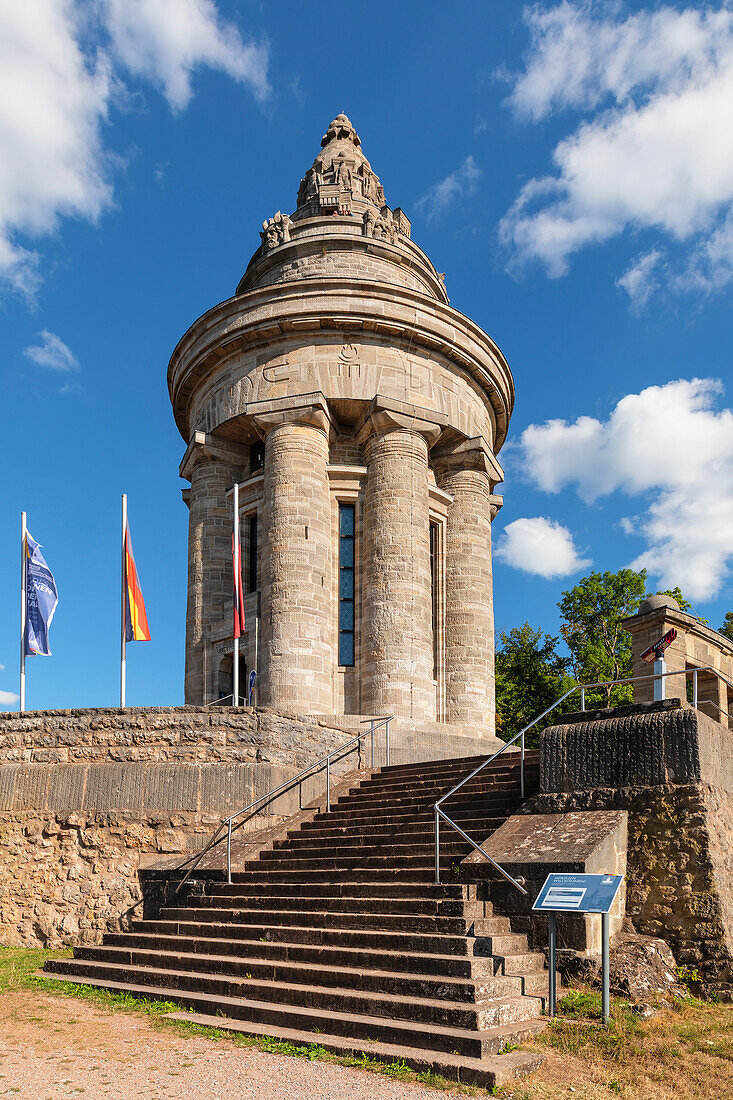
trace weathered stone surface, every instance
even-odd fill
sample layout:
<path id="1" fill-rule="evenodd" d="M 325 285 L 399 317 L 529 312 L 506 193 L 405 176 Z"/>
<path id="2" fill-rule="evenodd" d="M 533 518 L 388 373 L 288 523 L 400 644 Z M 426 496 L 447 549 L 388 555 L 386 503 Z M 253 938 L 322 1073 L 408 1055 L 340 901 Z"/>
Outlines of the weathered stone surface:
<path id="1" fill-rule="evenodd" d="M 610 987 L 612 993 L 642 1003 L 660 996 L 683 996 L 687 991 L 677 978 L 677 963 L 671 950 L 664 940 L 653 937 L 622 933 L 613 939 L 610 955 Z M 600 988 L 602 978 L 602 960 L 600 954 L 589 955 L 562 948 L 558 953 L 558 966 L 564 981 L 577 981 Z"/>
<path id="2" fill-rule="evenodd" d="M 628 865 L 626 910 L 638 932 L 666 940 L 680 964 L 699 970 L 702 990 L 728 997 L 733 993 L 733 734 L 718 723 L 685 704 L 677 707 L 652 709 L 621 718 L 610 716 L 600 720 L 553 727 L 541 734 L 540 792 L 527 807 L 528 812 L 544 814 L 584 810 L 623 809 L 628 811 Z"/>
<path id="3" fill-rule="evenodd" d="M 350 740 L 364 728 L 357 719 L 345 720 L 339 729 L 337 717 L 299 716 L 266 709 L 200 708 L 133 708 L 123 711 L 112 709 L 0 714 L 0 944 L 31 945 L 99 942 L 104 931 L 123 926 L 141 900 L 138 872 L 163 860 L 179 864 L 184 855 L 201 849 L 224 816 L 234 813 Z M 392 739 L 393 763 L 476 754 L 488 743 L 446 726 L 419 727 L 396 721 Z M 325 773 L 321 770 L 298 789 L 291 790 L 262 808 L 245 827 L 250 834 L 276 829 L 286 816 L 324 793 Z M 333 758 L 334 788 L 345 771 L 371 763 L 368 740 Z M 384 730 L 377 733 L 377 765 L 384 762 Z M 63 763 L 48 762 L 50 750 L 63 754 Z"/>
<path id="4" fill-rule="evenodd" d="M 187 449 L 180 470 L 192 485 L 184 494 L 190 509 L 186 669 L 186 701 L 198 705 L 232 693 L 231 487 L 238 481 L 245 565 L 258 558 L 245 603 L 247 625 L 240 649 L 243 671 L 258 670 L 257 701 L 280 708 L 296 706 L 300 712 L 391 713 L 415 719 L 471 723 L 477 736 L 494 735 L 492 567 L 490 525 L 501 501 L 491 493 L 504 476 L 496 457 L 506 436 L 515 393 L 509 367 L 493 340 L 449 304 L 442 277 L 411 238 L 409 220 L 401 209 L 391 209 L 349 120 L 329 126 L 322 150 L 302 180 L 294 213 L 277 212 L 262 222 L 261 242 L 232 298 L 206 312 L 180 340 L 169 363 L 168 380 L 175 418 Z M 353 605 L 339 602 L 339 508 L 343 503 L 355 506 Z M 340 610 L 354 622 L 354 664 L 339 664 Z M 264 440 L 264 463 L 250 449 Z M 347 123 L 353 140 L 339 137 Z"/>
<path id="5" fill-rule="evenodd" d="M 531 913 L 531 908 L 548 874 L 559 872 L 625 875 L 627 862 L 627 813 L 620 810 L 595 810 L 560 814 L 517 813 L 481 843 L 485 852 L 516 879 L 524 878 L 527 898 L 513 887 L 492 881 L 492 898 L 501 893 L 501 907 L 527 935 L 534 946 L 543 947 L 547 944 L 548 928 L 546 915 Z M 558 915 L 558 944 L 591 954 L 601 950 L 601 921 L 599 915 Z M 461 867 L 463 877 L 471 881 L 494 880 L 498 877 L 490 862 L 476 850 L 464 860 Z M 624 915 L 626 889 L 623 883 L 610 914 L 611 936 L 621 929 Z"/>
<path id="6" fill-rule="evenodd" d="M 666 705 L 641 708 L 621 708 L 621 716 L 614 711 L 601 718 L 588 717 L 579 721 L 577 713 L 568 721 L 542 732 L 541 792 L 570 791 L 608 787 L 651 786 L 674 783 L 681 784 L 701 781 L 733 791 L 733 734 L 698 710 L 677 701 L 668 701 Z"/>

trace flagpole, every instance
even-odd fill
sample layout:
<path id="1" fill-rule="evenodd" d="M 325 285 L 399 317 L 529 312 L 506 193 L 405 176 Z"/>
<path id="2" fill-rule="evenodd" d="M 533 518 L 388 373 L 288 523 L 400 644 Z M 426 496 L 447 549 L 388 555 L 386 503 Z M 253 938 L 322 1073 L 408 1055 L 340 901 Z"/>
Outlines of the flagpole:
<path id="1" fill-rule="evenodd" d="M 241 569 L 240 556 L 240 542 L 238 526 L 239 522 L 239 484 L 235 482 L 233 493 L 233 528 L 234 550 L 234 566 L 235 570 L 234 585 L 235 617 L 241 617 L 241 613 L 237 606 L 239 595 L 239 578 Z M 239 637 L 235 637 L 233 641 L 233 706 L 239 706 Z"/>
<path id="2" fill-rule="evenodd" d="M 127 517 L 127 495 L 122 493 L 122 526 L 121 549 L 121 652 L 120 675 L 120 707 L 125 709 L 126 703 L 126 613 L 127 607 L 126 574 L 126 539 Z"/>
<path id="3" fill-rule="evenodd" d="M 25 712 L 26 688 L 26 659 L 25 646 L 27 603 L 27 514 L 24 510 L 21 514 L 21 625 L 20 648 L 20 678 L 19 713 Z"/>

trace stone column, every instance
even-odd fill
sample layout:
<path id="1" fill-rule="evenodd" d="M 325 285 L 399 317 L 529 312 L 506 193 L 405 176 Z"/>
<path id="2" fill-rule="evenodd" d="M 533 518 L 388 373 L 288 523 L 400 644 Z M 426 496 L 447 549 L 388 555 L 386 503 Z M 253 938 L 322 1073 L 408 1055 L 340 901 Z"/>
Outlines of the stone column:
<path id="1" fill-rule="evenodd" d="M 415 417 L 373 406 L 360 428 L 359 439 L 364 445 L 368 471 L 365 492 L 362 568 L 361 705 L 362 713 L 386 713 L 423 720 L 435 720 L 429 530 L 428 444 L 438 436 L 439 427 Z"/>
<path id="2" fill-rule="evenodd" d="M 231 604 L 233 587 L 231 554 L 232 504 L 228 492 L 243 475 L 245 452 L 230 445 L 220 445 L 201 432 L 196 432 L 181 465 L 180 474 L 192 482 L 188 497 L 190 511 L 189 516 L 188 591 L 187 601 L 185 678 L 184 697 L 187 705 L 201 705 L 215 699 L 215 673 L 207 650 L 209 633 L 212 626 L 221 622 Z"/>
<path id="3" fill-rule="evenodd" d="M 445 542 L 445 670 L 446 718 L 449 722 L 476 725 L 493 735 L 495 722 L 494 653 L 494 625 L 491 546 L 492 494 L 491 470 L 485 445 L 464 446 L 432 459 L 438 486 L 453 497 L 448 509 Z"/>
<path id="4" fill-rule="evenodd" d="M 259 701 L 263 705 L 305 713 L 331 713 L 333 709 L 332 562 L 329 483 L 328 474 L 330 418 L 325 400 L 319 395 L 308 395 L 307 399 L 291 398 L 258 403 L 252 407 L 254 425 L 265 437 L 261 647 L 259 678 Z"/>

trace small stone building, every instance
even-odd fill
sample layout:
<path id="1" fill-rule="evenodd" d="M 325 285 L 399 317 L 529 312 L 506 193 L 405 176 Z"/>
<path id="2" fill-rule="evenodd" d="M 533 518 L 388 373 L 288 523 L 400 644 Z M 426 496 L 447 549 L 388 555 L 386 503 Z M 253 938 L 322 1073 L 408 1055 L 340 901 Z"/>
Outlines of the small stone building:
<path id="1" fill-rule="evenodd" d="M 185 703 L 201 706 L 232 692 L 232 489 L 238 482 L 247 627 L 241 651 L 240 679 L 257 669 L 257 703 L 309 714 L 392 714 L 419 722 L 469 724 L 477 735 L 491 736 L 494 724 L 491 521 L 502 502 L 493 492 L 503 475 L 496 457 L 505 439 L 514 399 L 513 379 L 503 355 L 487 334 L 449 304 L 442 276 L 411 238 L 411 223 L 401 209 L 391 209 L 349 118 L 339 114 L 322 139 L 322 149 L 300 183 L 294 214 L 277 213 L 262 224 L 261 241 L 233 297 L 207 311 L 180 340 L 169 363 L 168 383 L 176 421 L 187 447 L 179 472 L 191 485 L 183 493 L 190 509 Z"/>
<path id="2" fill-rule="evenodd" d="M 633 676 L 649 678 L 634 685 L 634 700 L 643 704 L 654 699 L 653 667 L 641 660 L 641 654 L 670 630 L 676 630 L 676 637 L 664 654 L 668 672 L 672 674 L 666 679 L 665 694 L 667 698 L 679 697 L 693 701 L 693 673 L 697 670 L 697 701 L 700 710 L 729 729 L 733 729 L 733 655 L 733 642 L 692 615 L 682 611 L 674 597 L 661 593 L 649 597 L 642 602 L 636 615 L 624 620 L 623 625 L 632 638 Z"/>

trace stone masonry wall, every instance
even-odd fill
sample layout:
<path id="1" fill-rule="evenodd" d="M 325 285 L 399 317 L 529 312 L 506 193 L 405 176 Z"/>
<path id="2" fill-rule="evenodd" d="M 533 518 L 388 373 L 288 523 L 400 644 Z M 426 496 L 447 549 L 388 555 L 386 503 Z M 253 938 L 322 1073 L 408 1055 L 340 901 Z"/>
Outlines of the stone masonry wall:
<path id="1" fill-rule="evenodd" d="M 541 736 L 541 791 L 526 807 L 532 813 L 561 813 L 584 810 L 628 810 L 627 894 L 626 911 L 639 933 L 664 938 L 681 964 L 698 970 L 707 991 L 733 999 L 733 786 L 731 782 L 733 739 L 730 732 L 698 711 L 672 700 L 665 704 L 618 708 L 626 713 L 572 721 L 545 731 Z"/>
<path id="2" fill-rule="evenodd" d="M 184 707 L 33 712 L 23 715 L 0 713 L 0 944 L 34 946 L 99 942 L 105 931 L 121 927 L 141 913 L 140 871 L 180 860 L 201 848 L 224 817 L 262 796 L 336 747 L 346 744 L 361 727 L 356 719 L 305 717 L 261 708 L 248 709 Z M 495 751 L 492 744 L 437 726 L 418 728 L 398 722 L 392 734 L 393 763 Z M 251 832 L 271 828 L 322 793 L 326 777 L 321 773 L 284 795 L 250 822 Z M 370 765 L 369 739 L 334 765 L 334 775 Z M 377 734 L 375 765 L 384 764 L 384 734 Z"/>

